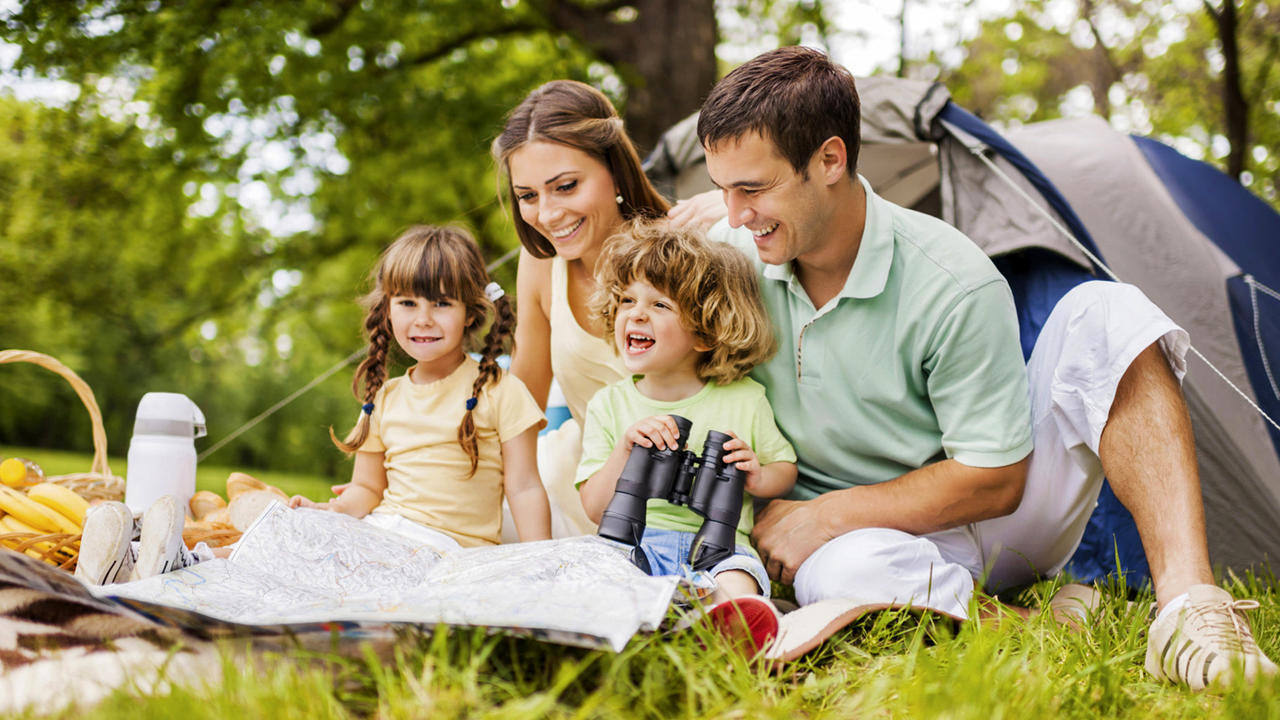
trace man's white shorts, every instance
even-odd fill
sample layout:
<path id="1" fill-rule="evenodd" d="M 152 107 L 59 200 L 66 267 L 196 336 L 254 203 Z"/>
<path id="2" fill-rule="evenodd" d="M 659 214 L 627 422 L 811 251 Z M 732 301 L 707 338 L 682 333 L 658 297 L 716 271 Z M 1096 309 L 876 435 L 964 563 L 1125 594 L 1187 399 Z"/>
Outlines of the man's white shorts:
<path id="1" fill-rule="evenodd" d="M 796 577 L 797 598 L 803 605 L 831 598 L 864 596 L 874 587 L 881 596 L 950 612 L 969 601 L 951 589 L 960 572 L 994 590 L 1057 574 L 1070 559 L 1079 543 L 1097 501 L 1103 477 L 1097 449 L 1119 381 L 1138 354 L 1158 341 L 1179 382 L 1184 376 L 1189 337 L 1135 286 L 1098 280 L 1075 287 L 1060 300 L 1045 323 L 1028 364 L 1034 443 L 1023 500 L 1014 514 L 925 536 L 937 554 L 920 550 L 916 538 L 905 533 L 856 531 L 831 541 L 803 563 Z M 852 561 L 859 565 L 856 577 L 841 568 Z M 950 583 L 939 587 L 939 577 Z"/>

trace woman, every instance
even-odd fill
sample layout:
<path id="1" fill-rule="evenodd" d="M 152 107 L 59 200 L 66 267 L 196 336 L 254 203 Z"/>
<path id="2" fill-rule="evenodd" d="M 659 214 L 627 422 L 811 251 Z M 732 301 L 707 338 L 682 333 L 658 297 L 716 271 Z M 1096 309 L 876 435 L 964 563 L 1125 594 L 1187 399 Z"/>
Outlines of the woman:
<path id="1" fill-rule="evenodd" d="M 670 206 L 644 175 L 638 155 L 610 101 L 599 91 L 580 82 L 560 80 L 547 83 L 530 93 L 509 115 L 503 131 L 493 143 L 492 153 L 505 180 L 516 231 L 523 247 L 518 265 L 516 347 L 510 370 L 521 379 L 544 409 L 553 377 L 558 381 L 573 419 L 540 440 L 538 451 L 540 470 L 552 503 L 554 536 L 594 533 L 596 527 L 585 515 L 571 483 L 580 453 L 580 428 L 587 401 L 602 387 L 624 377 L 621 362 L 592 320 L 586 303 L 595 289 L 595 264 L 607 239 L 627 220 L 639 215 L 655 217 L 665 214 Z"/>

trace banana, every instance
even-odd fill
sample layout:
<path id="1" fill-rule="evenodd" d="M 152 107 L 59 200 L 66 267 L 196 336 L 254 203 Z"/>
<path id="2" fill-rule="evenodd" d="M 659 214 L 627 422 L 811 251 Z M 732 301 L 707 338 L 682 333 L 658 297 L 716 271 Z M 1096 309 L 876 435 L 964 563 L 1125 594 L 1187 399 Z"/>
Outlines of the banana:
<path id="1" fill-rule="evenodd" d="M 68 547 L 59 548 L 57 560 L 51 559 L 48 552 L 54 547 L 54 543 L 47 541 L 29 543 L 22 552 L 33 558 L 56 564 L 67 555 Z M 6 515 L 0 518 L 0 534 L 11 533 L 41 535 L 47 534 L 24 523 L 12 515 Z M 5 538 L 0 544 L 15 550 L 26 542 L 30 538 Z"/>
<path id="2" fill-rule="evenodd" d="M 59 513 L 39 503 L 22 493 L 6 486 L 0 485 L 0 508 L 23 522 L 40 531 L 51 533 L 65 533 L 80 534 L 81 528 Z"/>
<path id="3" fill-rule="evenodd" d="M 27 497 L 60 513 L 79 527 L 83 527 L 85 516 L 89 506 L 87 501 L 69 488 L 49 482 L 45 482 L 33 486 L 27 490 Z"/>
<path id="4" fill-rule="evenodd" d="M 9 513 L 0 518 L 0 527 L 8 532 L 19 533 L 27 533 L 37 535 L 45 535 L 49 533 L 39 530 L 20 520 Z"/>

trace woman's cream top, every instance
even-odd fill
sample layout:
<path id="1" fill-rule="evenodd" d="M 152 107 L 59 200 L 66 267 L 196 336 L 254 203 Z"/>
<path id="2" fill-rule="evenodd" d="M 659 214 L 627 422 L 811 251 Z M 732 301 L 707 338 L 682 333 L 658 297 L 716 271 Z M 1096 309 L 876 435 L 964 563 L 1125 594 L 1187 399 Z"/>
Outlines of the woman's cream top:
<path id="1" fill-rule="evenodd" d="M 550 323 L 550 355 L 552 372 L 564 395 L 571 414 L 580 424 L 584 418 L 587 403 L 598 390 L 625 377 L 626 371 L 613 345 L 611 336 L 606 340 L 583 329 L 574 317 L 568 298 L 568 266 L 564 259 L 558 256 L 552 259 L 551 272 Z"/>

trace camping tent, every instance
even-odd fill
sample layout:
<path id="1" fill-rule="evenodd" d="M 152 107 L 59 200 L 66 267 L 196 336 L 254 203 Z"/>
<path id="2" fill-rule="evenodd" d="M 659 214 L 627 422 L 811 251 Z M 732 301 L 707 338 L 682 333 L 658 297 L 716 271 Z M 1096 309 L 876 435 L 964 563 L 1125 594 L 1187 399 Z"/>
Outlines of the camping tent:
<path id="1" fill-rule="evenodd" d="M 863 115 L 862 148 L 857 167 L 880 195 L 896 203 L 938 216 L 962 230 L 989 254 L 1010 279 L 1018 304 L 1026 354 L 1054 302 L 1074 284 L 1111 269 L 1121 280 L 1135 284 L 1191 335 L 1193 346 L 1224 374 L 1225 380 L 1198 358 L 1190 358 L 1184 388 L 1194 424 L 1213 564 L 1238 569 L 1257 567 L 1280 556 L 1280 433 L 1249 404 L 1256 403 L 1272 418 L 1280 418 L 1280 395 L 1274 375 L 1280 372 L 1280 297 L 1269 288 L 1280 288 L 1280 215 L 1224 175 L 1157 142 L 1116 132 L 1098 117 L 1031 123 L 1003 135 L 952 102 L 943 85 L 891 78 L 858 79 Z M 646 162 L 649 173 L 671 196 L 684 197 L 711 187 L 694 129 L 696 118 L 689 118 L 670 130 Z M 1106 490 L 1081 551 L 1074 564 L 1082 576 L 1098 575 L 1115 555 L 1114 532 L 1127 569 L 1146 574 L 1131 521 Z M 1227 381 L 1249 396 L 1247 402 Z"/>

